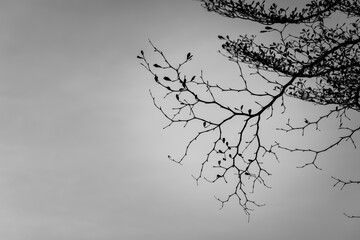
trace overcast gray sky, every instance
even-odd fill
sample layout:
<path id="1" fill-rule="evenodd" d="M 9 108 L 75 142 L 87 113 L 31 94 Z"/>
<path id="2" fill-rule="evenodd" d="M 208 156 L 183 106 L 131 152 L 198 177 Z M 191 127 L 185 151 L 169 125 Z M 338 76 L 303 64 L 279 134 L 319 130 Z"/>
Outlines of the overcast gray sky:
<path id="1" fill-rule="evenodd" d="M 149 74 L 140 66 L 136 56 L 142 48 L 151 57 L 148 37 L 175 60 L 190 51 L 194 53 L 193 68 L 214 78 L 226 75 L 231 67 L 216 51 L 221 47 L 216 35 L 223 34 L 237 35 L 252 30 L 252 25 L 231 20 L 206 12 L 196 1 L 185 0 L 2 0 L 0 6 L 0 238 L 6 240 L 46 240 L 51 239 L 84 240 L 207 239 L 294 239 L 357 239 L 360 235 L 359 220 L 346 219 L 341 213 L 360 213 L 359 188 L 353 187 L 340 191 L 332 187 L 331 174 L 356 177 L 359 167 L 354 161 L 360 153 L 347 145 L 322 157 L 320 162 L 328 171 L 295 168 L 307 156 L 282 154 L 281 163 L 273 162 L 271 169 L 273 176 L 268 180 L 273 189 L 258 189 L 257 200 L 268 205 L 255 210 L 249 224 L 241 208 L 235 204 L 229 204 L 222 211 L 214 196 L 217 188 L 202 181 L 198 187 L 190 175 L 194 173 L 190 158 L 183 168 L 167 160 L 167 154 L 181 154 L 186 142 L 181 127 L 162 131 L 167 122 L 152 104 L 148 90 L 155 87 Z"/>

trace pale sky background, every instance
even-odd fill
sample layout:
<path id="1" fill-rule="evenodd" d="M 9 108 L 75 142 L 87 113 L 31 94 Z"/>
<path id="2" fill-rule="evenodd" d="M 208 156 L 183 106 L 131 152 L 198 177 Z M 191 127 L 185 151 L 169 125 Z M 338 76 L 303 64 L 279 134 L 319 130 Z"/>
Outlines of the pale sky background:
<path id="1" fill-rule="evenodd" d="M 256 196 L 259 202 L 268 204 L 261 208 L 256 208 L 249 223 L 241 208 L 236 204 L 229 204 L 219 211 L 220 204 L 213 198 L 217 187 L 202 181 L 198 187 L 191 176 L 194 172 L 190 157 L 182 167 L 167 160 L 167 154 L 180 155 L 186 144 L 182 128 L 161 129 L 169 122 L 153 107 L 148 89 L 156 89 L 151 76 L 140 65 L 136 56 L 142 48 L 149 57 L 153 57 L 147 38 L 151 40 L 175 60 L 190 51 L 195 55 L 192 65 L 199 73 L 202 68 L 208 77 L 237 76 L 229 70 L 235 68 L 216 52 L 221 47 L 216 35 L 223 34 L 235 35 L 253 30 L 253 26 L 206 12 L 197 1 L 187 0 L 1 0 L 0 8 L 0 240 L 84 240 L 207 239 L 269 239 L 328 239 L 356 240 L 360 236 L 359 219 L 347 219 L 342 213 L 360 214 L 360 187 L 353 186 L 341 190 L 332 187 L 331 175 L 347 178 L 358 176 L 358 151 L 347 144 L 325 155 L 319 160 L 323 172 L 312 168 L 296 169 L 306 155 L 281 153 L 280 163 L 273 161 L 270 168 L 273 176 L 267 179 L 272 189 L 259 188 Z M 294 103 L 297 111 L 309 111 L 304 104 Z M 323 140 L 331 137 L 323 136 Z"/>

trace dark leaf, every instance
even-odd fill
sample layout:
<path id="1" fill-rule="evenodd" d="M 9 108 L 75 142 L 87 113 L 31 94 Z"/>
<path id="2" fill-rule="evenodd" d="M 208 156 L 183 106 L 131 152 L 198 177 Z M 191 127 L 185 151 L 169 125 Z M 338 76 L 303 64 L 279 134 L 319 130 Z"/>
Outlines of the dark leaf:
<path id="1" fill-rule="evenodd" d="M 182 85 L 185 89 L 186 87 L 186 83 L 184 82 L 186 81 L 182 82 Z"/>
<path id="2" fill-rule="evenodd" d="M 167 81 L 171 81 L 172 80 L 168 77 L 166 75 L 163 79 Z"/>
<path id="3" fill-rule="evenodd" d="M 152 65 L 157 68 L 161 68 L 161 66 L 157 64 Z"/>

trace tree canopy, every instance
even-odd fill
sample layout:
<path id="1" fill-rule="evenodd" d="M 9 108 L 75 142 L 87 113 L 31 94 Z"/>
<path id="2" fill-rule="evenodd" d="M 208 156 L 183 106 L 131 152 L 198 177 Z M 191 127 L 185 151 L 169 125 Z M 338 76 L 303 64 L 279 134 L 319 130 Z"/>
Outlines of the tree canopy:
<path id="1" fill-rule="evenodd" d="M 165 54 L 150 41 L 153 50 L 162 58 L 162 62 L 150 63 L 142 50 L 138 57 L 146 69 L 153 77 L 156 84 L 165 90 L 165 98 L 172 107 L 167 109 L 158 103 L 155 96 L 150 92 L 154 104 L 170 122 L 168 126 L 175 124 L 198 124 L 199 130 L 188 143 L 180 159 L 168 158 L 180 164 L 190 153 L 190 147 L 204 135 L 216 135 L 200 166 L 199 174 L 193 177 L 198 181 L 202 178 L 210 182 L 225 181 L 233 184 L 233 191 L 225 198 L 217 198 L 223 205 L 235 197 L 247 215 L 254 206 L 262 206 L 251 199 L 251 194 L 259 184 L 267 187 L 265 178 L 271 174 L 262 163 L 269 158 L 278 159 L 277 151 L 284 150 L 292 152 L 309 152 L 313 156 L 301 167 L 312 166 L 320 169 L 316 161 L 321 154 L 347 141 L 351 141 L 356 148 L 355 136 L 360 132 L 360 123 L 350 116 L 360 115 L 360 0 L 312 0 L 302 8 L 287 8 L 274 4 L 266 6 L 266 2 L 238 0 L 200 0 L 203 7 L 209 11 L 225 17 L 254 22 L 263 27 L 256 36 L 246 34 L 233 38 L 226 36 L 217 36 L 223 43 L 221 52 L 229 61 L 234 63 L 238 69 L 240 82 L 229 88 L 221 86 L 221 79 L 216 85 L 206 80 L 202 72 L 197 76 L 189 77 L 182 73 L 183 66 L 192 60 L 193 56 L 190 52 L 185 56 L 184 61 L 177 64 L 170 63 Z M 270 144 L 264 142 L 264 124 L 268 119 L 287 113 L 286 98 L 293 98 L 319 105 L 323 105 L 327 112 L 313 119 L 306 119 L 301 123 L 293 124 L 291 116 L 285 126 L 279 126 L 278 130 L 289 133 L 295 131 L 301 132 L 318 130 L 325 121 L 330 119 L 338 123 L 336 131 L 340 131 L 341 135 L 327 146 L 320 148 L 291 147 L 275 141 Z M 245 96 L 248 101 L 241 104 L 236 101 L 223 101 L 222 96 L 232 94 Z M 360 180 L 344 180 L 333 175 L 334 186 L 339 185 L 343 188 L 349 184 L 359 184 Z M 208 106 L 212 107 L 219 117 L 215 118 L 203 114 L 202 110 Z M 262 87 L 251 85 L 254 76 L 262 81 Z M 277 40 L 271 43 L 261 40 L 270 34 Z M 228 129 L 230 122 L 236 122 L 235 127 Z M 207 170 L 213 174 L 211 178 L 206 174 Z M 252 69 L 249 75 L 244 69 Z M 350 218 L 359 216 L 346 215 Z"/>

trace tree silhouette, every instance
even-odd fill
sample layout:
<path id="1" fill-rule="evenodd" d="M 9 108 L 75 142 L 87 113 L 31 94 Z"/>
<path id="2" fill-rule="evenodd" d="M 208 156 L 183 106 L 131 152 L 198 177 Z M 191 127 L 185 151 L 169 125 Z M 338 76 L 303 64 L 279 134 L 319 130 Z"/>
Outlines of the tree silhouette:
<path id="1" fill-rule="evenodd" d="M 321 154 L 347 141 L 351 141 L 356 148 L 354 137 L 360 130 L 360 123 L 350 120 L 360 112 L 360 0 L 313 0 L 301 9 L 282 8 L 274 4 L 266 7 L 265 2 L 254 1 L 247 3 L 243 0 L 200 0 L 204 8 L 225 17 L 251 21 L 263 26 L 257 36 L 244 34 L 233 40 L 228 36 L 217 36 L 223 43 L 221 53 L 237 67 L 241 81 L 236 83 L 234 87 L 222 87 L 220 83 L 213 84 L 205 79 L 202 70 L 199 76 L 188 77 L 182 73 L 183 66 L 192 60 L 193 56 L 190 52 L 180 64 L 171 64 L 165 54 L 150 41 L 152 48 L 161 58 L 162 62 L 153 64 L 148 61 L 143 51 L 137 56 L 158 85 L 165 90 L 164 100 L 172 107 L 168 109 L 158 102 L 150 90 L 154 106 L 171 122 L 166 127 L 176 124 L 193 125 L 200 128 L 187 145 L 181 158 L 175 159 L 169 156 L 171 160 L 181 164 L 188 155 L 190 147 L 204 136 L 216 136 L 202 141 L 212 141 L 211 145 L 205 153 L 197 176 L 193 176 L 197 182 L 202 178 L 210 182 L 224 181 L 233 184 L 233 190 L 223 199 L 217 198 L 222 206 L 233 198 L 237 199 L 247 215 L 254 206 L 261 206 L 250 197 L 258 184 L 268 187 L 265 181 L 266 176 L 271 175 L 262 162 L 269 158 L 278 159 L 278 151 L 285 150 L 292 152 L 307 152 L 313 155 L 310 160 L 300 167 L 311 166 L 320 169 L 316 161 Z M 286 99 L 293 98 L 323 106 L 327 112 L 312 119 L 306 119 L 301 123 L 289 119 L 285 125 L 276 129 L 286 133 L 301 131 L 302 135 L 307 131 L 320 130 L 320 126 L 330 119 L 337 122 L 337 131 L 341 133 L 339 137 L 325 147 L 319 148 L 290 147 L 280 142 L 264 143 L 264 122 L 278 115 L 287 113 Z M 343 180 L 333 176 L 336 185 L 342 185 L 341 189 L 350 184 L 360 184 L 358 180 Z M 246 98 L 248 102 L 226 101 L 225 95 L 232 95 Z M 270 43 L 259 41 L 259 36 L 265 37 L 270 35 L 277 40 Z M 261 86 L 252 84 L 254 78 L 262 82 Z M 216 117 L 205 111 L 210 107 Z M 335 16 L 338 22 L 332 21 Z"/>

